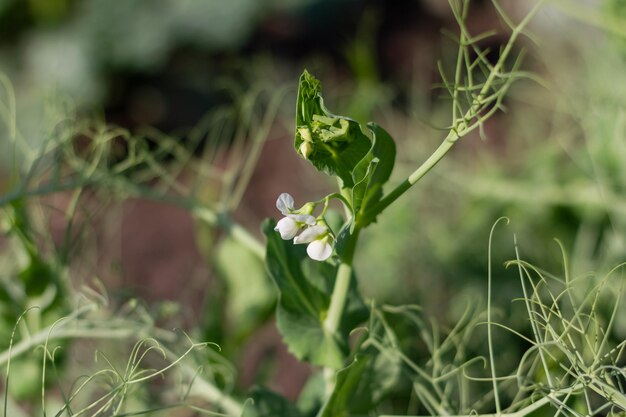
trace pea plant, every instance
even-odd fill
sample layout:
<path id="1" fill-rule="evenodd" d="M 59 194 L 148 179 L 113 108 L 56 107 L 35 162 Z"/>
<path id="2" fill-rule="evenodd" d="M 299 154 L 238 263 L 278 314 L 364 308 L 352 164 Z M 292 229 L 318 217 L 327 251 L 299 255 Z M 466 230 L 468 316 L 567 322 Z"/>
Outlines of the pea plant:
<path id="1" fill-rule="evenodd" d="M 322 400 L 317 416 L 365 415 L 374 411 L 390 389 L 398 385 L 405 365 L 412 367 L 418 378 L 429 380 L 430 388 L 416 392 L 425 409 L 435 416 L 471 412 L 472 406 L 455 410 L 445 392 L 463 392 L 463 388 L 438 385 L 453 374 L 463 373 L 472 360 L 439 376 L 427 376 L 398 350 L 398 341 L 389 328 L 373 317 L 380 317 L 377 308 L 367 306 L 358 293 L 358 272 L 352 268 L 362 230 L 375 224 L 391 203 L 400 198 L 441 160 L 457 141 L 475 130 L 482 131 L 483 123 L 501 107 L 502 101 L 512 82 L 527 75 L 519 70 L 519 56 L 511 58 L 513 45 L 537 9 L 538 5 L 517 26 L 503 14 L 512 31 L 508 43 L 501 49 L 497 62 L 490 63 L 476 45 L 477 39 L 470 37 L 463 24 L 468 2 L 457 8 L 452 4 L 461 28 L 458 40 L 459 49 L 454 76 L 448 80 L 443 72 L 444 85 L 452 99 L 451 123 L 441 145 L 411 175 L 389 190 L 396 154 L 396 146 L 392 137 L 384 128 L 373 122 L 364 125 L 350 118 L 332 113 L 323 102 L 321 82 L 305 70 L 300 79 L 297 99 L 294 150 L 319 171 L 336 179 L 338 190 L 315 201 L 306 202 L 297 208 L 293 197 L 286 192 L 278 196 L 276 207 L 283 217 L 277 222 L 268 219 L 262 227 L 267 238 L 266 266 L 280 293 L 276 313 L 277 326 L 291 353 L 301 360 L 323 368 Z M 528 351 L 533 360 L 532 370 L 542 362 L 549 387 L 541 400 L 529 403 L 522 387 L 505 414 L 499 392 L 499 380 L 510 384 L 512 379 L 497 376 L 495 368 L 491 327 L 487 328 L 490 376 L 484 380 L 492 383 L 496 415 L 525 416 L 549 403 L 558 404 L 558 412 L 577 414 L 568 404 L 581 390 L 580 380 L 557 394 L 555 379 L 564 380 L 577 374 L 576 367 L 559 364 L 569 375 L 551 376 L 549 361 L 557 360 L 553 352 L 543 352 L 542 344 L 558 343 L 558 331 L 552 328 L 542 337 L 540 327 L 550 326 L 550 316 L 537 321 L 531 299 L 542 305 L 540 283 L 526 299 L 529 314 L 537 340 L 534 344 L 539 353 Z M 624 397 L 613 381 L 591 389 L 609 399 L 597 409 L 624 408 Z M 329 213 L 329 202 L 337 200 L 343 207 L 344 217 Z M 510 264 L 519 266 L 521 277 L 528 276 L 530 265 L 518 260 Z M 351 338 L 357 326 L 369 317 L 369 325 L 358 336 Z M 619 349 L 604 353 L 616 360 L 624 346 L 622 341 Z M 564 352 L 581 347 L 570 338 L 571 345 L 562 347 Z M 580 333 L 599 324 L 587 322 L 579 327 Z M 583 308 L 581 304 L 571 320 L 578 321 Z M 588 410 L 594 409 L 586 393 Z M 486 321 L 490 321 L 491 313 L 488 308 Z M 597 362 L 601 346 L 594 354 Z M 560 302 L 550 293 L 555 305 Z M 523 362 L 517 372 L 526 368 Z"/>
<path id="2" fill-rule="evenodd" d="M 621 415 L 626 411 L 625 340 L 614 340 L 624 295 L 623 263 L 601 276 L 572 276 L 564 249 L 561 274 L 552 274 L 523 260 L 514 240 L 515 258 L 505 265 L 518 273 L 522 295 L 518 301 L 526 315 L 527 328 L 519 331 L 497 322 L 492 304 L 491 239 L 502 219 L 495 222 L 490 235 L 487 259 L 489 264 L 487 309 L 470 302 L 451 329 L 441 329 L 418 305 L 380 305 L 361 296 L 359 281 L 368 272 L 358 270 L 359 242 L 366 228 L 376 228 L 394 202 L 403 198 L 459 141 L 472 133 L 482 135 L 485 122 L 503 107 L 503 101 L 514 81 L 535 76 L 521 70 L 522 55 L 517 44 L 542 2 L 538 2 L 518 24 L 492 1 L 510 35 L 495 57 L 478 45 L 491 33 L 472 36 L 465 24 L 470 1 L 449 1 L 459 28 L 453 39 L 458 49 L 451 69 L 441 65 L 442 90 L 450 99 L 450 113 L 441 144 L 403 179 L 395 166 L 398 147 L 389 132 L 374 122 L 365 123 L 331 112 L 324 101 L 321 81 L 305 70 L 300 77 L 297 90 L 293 152 L 338 184 L 335 191 L 311 201 L 296 201 L 297 190 L 285 190 L 276 197 L 276 219 L 266 219 L 262 226 L 265 243 L 232 219 L 287 89 L 267 93 L 260 87 L 245 95 L 233 129 L 219 111 L 207 118 L 209 128 L 234 134 L 230 170 L 218 172 L 219 152 L 214 148 L 198 151 L 204 132 L 190 133 L 191 149 L 203 155 L 198 159 L 173 138 L 153 133 L 140 137 L 104 124 L 62 123 L 54 128 L 59 140 L 32 150 L 17 128 L 14 96 L 0 107 L 10 140 L 26 161 L 23 173 L 17 165 L 11 172 L 15 188 L 0 196 L 3 234 L 9 243 L 0 258 L 6 267 L 0 274 L 0 365 L 7 369 L 2 394 L 4 415 L 107 416 L 168 415 L 176 410 L 186 415 L 221 415 L 250 417 L 467 416 L 495 417 Z M 205 234 L 222 233 L 215 261 L 229 280 L 230 293 L 225 296 L 235 329 L 223 340 L 212 340 L 203 329 L 172 330 L 161 324 L 178 310 L 171 305 L 153 312 L 134 299 L 117 306 L 99 284 L 77 289 L 71 279 L 75 220 L 84 194 L 101 193 L 161 201 L 187 210 Z M 232 359 L 238 352 L 232 347 L 273 317 L 283 343 L 294 357 L 310 365 L 311 374 L 297 400 L 293 401 L 259 385 L 248 391 L 238 390 Z M 38 232 L 33 199 L 60 192 L 70 192 L 69 205 L 61 212 L 68 224 L 60 246 Z M 526 346 L 521 358 L 512 367 L 499 364 L 497 330 Z M 70 359 L 81 342 L 111 343 L 97 348 L 94 361 L 99 369 L 86 371 Z M 216 181 L 224 192 L 218 198 L 206 197 L 203 186 Z M 126 146 L 123 158 L 116 155 L 120 141 Z M 10 82 L 0 77 L 4 90 L 11 92 Z M 260 118 L 255 110 L 259 101 L 265 109 Z M 76 138 L 91 139 L 77 147 Z M 190 184 L 179 180 L 194 177 Z"/>
<path id="3" fill-rule="evenodd" d="M 348 362 L 358 360 L 361 343 L 349 350 L 349 333 L 368 316 L 368 310 L 357 292 L 357 276 L 353 268 L 353 260 L 361 231 L 375 223 L 389 205 L 401 197 L 439 162 L 458 140 L 475 130 L 480 130 L 484 122 L 500 108 L 501 102 L 512 82 L 523 75 L 516 70 L 520 62 L 515 59 L 511 68 L 506 68 L 514 43 L 532 16 L 532 12 L 518 25 L 512 27 L 511 37 L 494 64 L 490 63 L 480 51 L 474 59 L 470 49 L 477 46 L 462 24 L 469 3 L 464 3 L 462 7 L 454 8 L 461 26 L 458 57 L 453 81 L 443 80 L 452 98 L 452 117 L 448 133 L 439 147 L 413 173 L 390 190 L 386 190 L 395 164 L 396 148 L 394 140 L 384 128 L 373 122 L 363 125 L 350 118 L 333 114 L 324 104 L 321 82 L 306 71 L 300 76 L 296 108 L 295 151 L 321 172 L 336 178 L 339 191 L 296 208 L 293 197 L 287 192 L 278 196 L 276 206 L 283 217 L 276 223 L 272 220 L 266 221 L 263 228 L 267 238 L 266 266 L 280 293 L 277 311 L 277 325 L 291 352 L 299 358 L 324 368 L 327 395 L 331 397 L 337 383 L 336 372 Z M 330 200 L 338 200 L 343 206 L 345 219 L 327 218 Z M 358 365 L 355 372 L 364 372 L 365 366 Z M 478 72 L 486 75 L 480 82 Z M 357 381 L 361 376 L 349 375 Z"/>

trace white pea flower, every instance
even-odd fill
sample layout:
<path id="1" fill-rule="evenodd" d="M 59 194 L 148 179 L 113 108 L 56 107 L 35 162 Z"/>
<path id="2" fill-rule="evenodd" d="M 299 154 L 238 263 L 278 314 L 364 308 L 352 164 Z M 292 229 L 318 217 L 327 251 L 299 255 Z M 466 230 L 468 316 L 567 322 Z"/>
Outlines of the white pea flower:
<path id="1" fill-rule="evenodd" d="M 276 206 L 279 211 L 284 215 L 286 215 L 294 210 L 294 206 L 295 202 L 293 198 L 290 194 L 286 193 L 281 193 L 278 198 L 276 202 Z"/>
<path id="2" fill-rule="evenodd" d="M 301 213 L 294 209 L 294 200 L 292 196 L 287 193 L 281 193 L 277 200 L 276 205 L 278 209 L 285 217 L 279 220 L 274 230 L 279 232 L 283 240 L 289 240 L 295 237 L 301 228 L 314 225 L 316 221 L 315 217 L 308 213 Z"/>
<path id="3" fill-rule="evenodd" d="M 274 230 L 279 232 L 283 240 L 289 240 L 295 237 L 298 232 L 300 228 L 297 222 L 293 219 L 289 217 L 285 217 L 278 221 Z"/>
<path id="4" fill-rule="evenodd" d="M 323 261 L 327 259 L 331 256 L 333 249 L 331 243 L 330 245 L 331 237 L 328 229 L 326 226 L 318 224 L 307 228 L 298 236 L 294 240 L 294 244 L 304 244 L 308 243 L 307 250 L 307 254 L 313 259 L 317 261 Z"/>

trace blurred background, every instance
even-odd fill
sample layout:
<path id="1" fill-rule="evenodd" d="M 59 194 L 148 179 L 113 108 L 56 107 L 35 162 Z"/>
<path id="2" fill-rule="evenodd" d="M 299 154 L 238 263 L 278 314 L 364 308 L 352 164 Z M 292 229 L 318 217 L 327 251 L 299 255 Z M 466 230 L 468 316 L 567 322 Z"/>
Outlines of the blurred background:
<path id="1" fill-rule="evenodd" d="M 261 240 L 260 223 L 264 217 L 279 217 L 273 203 L 280 192 L 290 192 L 300 204 L 331 192 L 333 184 L 296 155 L 292 146 L 297 78 L 305 67 L 323 81 L 326 104 L 333 112 L 384 126 L 396 140 L 399 152 L 393 184 L 412 172 L 438 145 L 450 120 L 450 101 L 439 74 L 452 72 L 457 49 L 449 34 L 459 30 L 446 0 L 233 0 L 227 1 L 169 0 L 0 0 L 0 71 L 9 81 L 3 84 L 3 104 L 14 94 L 17 129 L 32 151 L 40 148 L 69 120 L 86 120 L 120 128 L 126 138 L 114 159 L 130 154 L 132 137 L 146 138 L 158 150 L 156 138 L 169 137 L 199 161 L 210 148 L 212 168 L 225 172 L 251 158 L 257 161 L 230 211 L 235 219 Z M 493 243 L 494 288 L 501 317 L 525 328 L 526 318 L 512 315 L 512 300 L 520 295 L 518 271 L 504 268 L 504 261 L 515 258 L 514 235 L 523 258 L 556 275 L 563 275 L 564 253 L 573 276 L 605 272 L 626 258 L 626 0 L 548 1 L 517 45 L 515 56 L 523 55 L 528 77 L 516 83 L 504 103 L 506 110 L 491 118 L 481 133 L 463 139 L 443 162 L 364 234 L 356 261 L 361 293 L 379 303 L 419 303 L 440 323 L 454 323 L 467 304 L 485 300 L 489 229 L 500 216 L 507 216 L 511 223 L 496 230 Z M 81 196 L 75 218 L 84 224 L 73 237 L 71 268 L 78 284 L 100 278 L 113 297 L 122 300 L 137 296 L 156 309 L 173 309 L 169 316 L 186 326 L 200 326 L 203 338 L 223 344 L 227 355 L 239 365 L 241 387 L 260 380 L 293 398 L 297 395 L 310 371 L 287 353 L 272 323 L 273 288 L 268 281 L 229 267 L 249 259 L 213 229 L 199 226 L 187 209 L 152 199 L 122 198 L 95 192 Z M 494 63 L 511 30 L 489 0 L 474 0 L 466 23 L 471 34 L 491 33 L 478 43 Z M 72 200 L 69 191 L 42 196 L 44 218 L 41 234 L 49 232 L 53 246 L 66 239 L 68 222 L 61 214 Z M 11 126 L 6 117 L 0 131 L 0 194 L 13 192 L 20 159 L 7 139 Z M 500 1 L 505 14 L 515 21 L 522 19 L 535 2 L 531 0 Z M 223 179 L 201 184 L 202 193 L 208 200 L 224 191 Z M 184 186 L 196 173 L 181 164 L 173 177 Z M 626 317 L 618 317 L 618 338 L 626 338 Z M 158 162 L 164 167 L 175 160 L 169 155 Z M 229 114 L 228 124 L 214 115 Z M 157 186 L 160 180 L 150 179 L 145 183 Z"/>

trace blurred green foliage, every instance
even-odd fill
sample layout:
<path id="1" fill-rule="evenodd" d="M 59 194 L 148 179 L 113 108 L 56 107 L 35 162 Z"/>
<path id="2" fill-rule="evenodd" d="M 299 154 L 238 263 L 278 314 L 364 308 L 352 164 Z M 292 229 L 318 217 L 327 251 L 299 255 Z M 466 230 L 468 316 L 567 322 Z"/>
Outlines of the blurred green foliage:
<path id="1" fill-rule="evenodd" d="M 377 304 L 410 302 L 422 305 L 425 312 L 382 310 L 363 357 L 341 372 L 340 388 L 327 407 L 362 412 L 350 396 L 356 388 L 382 393 L 366 400 L 377 402 L 392 390 L 386 409 L 437 412 L 417 406 L 409 379 L 432 387 L 445 379 L 441 363 L 453 364 L 459 370 L 472 355 L 487 355 L 482 310 L 486 292 L 488 233 L 495 220 L 505 214 L 512 223 L 495 231 L 493 250 L 495 318 L 528 335 L 533 321 L 520 312 L 520 281 L 517 269 L 503 262 L 515 258 L 514 235 L 523 258 L 541 267 L 546 276 L 594 277 L 572 293 L 581 300 L 608 270 L 624 260 L 626 228 L 626 64 L 622 38 L 576 27 L 557 36 L 546 36 L 538 46 L 529 42 L 525 67 L 537 75 L 515 87 L 504 105 L 507 111 L 487 127 L 486 141 L 468 137 L 430 176 L 363 234 L 355 265 L 364 299 Z M 14 155 L 23 156 L 3 138 L 11 138 L 10 112 L 21 114 L 22 140 L 31 144 L 44 143 L 71 122 L 75 108 L 90 104 L 97 108 L 107 100 L 107 74 L 114 72 L 156 74 L 181 47 L 215 51 L 235 50 L 243 45 L 272 2 L 238 1 L 223 2 L 130 0 L 115 5 L 105 0 L 2 1 L 0 7 L 0 69 L 16 80 L 16 95 L 3 88 L 1 153 L 8 180 L 1 182 L 12 194 L 27 190 L 27 186 L 45 186 L 54 175 L 91 167 L 88 157 L 81 166 L 69 164 L 60 148 L 46 151 L 45 167 L 33 183 L 18 181 L 34 174 L 20 170 Z M 104 162 L 95 165 L 95 175 L 78 178 L 107 197 L 145 196 L 170 202 L 183 195 L 182 206 L 192 212 L 203 198 L 234 213 L 242 197 L 218 201 L 223 179 L 234 196 L 246 189 L 248 172 L 238 167 L 251 155 L 240 150 L 264 143 L 255 137 L 255 122 L 266 117 L 247 110 L 244 99 L 231 122 L 209 117 L 183 141 L 166 135 L 144 136 L 96 128 L 80 134 L 116 138 Z M 398 163 L 390 184 L 400 180 L 427 156 L 441 139 L 441 132 L 430 125 L 444 126 L 449 103 L 438 101 L 439 89 L 431 90 L 431 67 L 418 67 L 425 80 L 398 86 L 378 68 L 377 16 L 365 14 L 354 39 L 344 42 L 346 67 L 327 56 L 308 56 L 331 81 L 328 93 L 333 108 L 358 120 L 374 119 L 386 126 L 399 141 Z M 42 243 L 47 224 L 37 224 L 38 234 L 29 219 L 42 201 L 16 199 L 3 207 L 6 223 L 0 309 L 2 316 L 0 335 L 5 350 L 18 317 L 34 304 L 17 331 L 20 338 L 44 328 L 68 313 L 71 288 L 66 277 L 72 258 L 68 248 L 55 252 Z M 272 320 L 277 294 L 257 255 L 229 237 L 221 239 L 213 226 L 197 228 L 197 233 L 211 235 L 204 259 L 216 278 L 205 287 L 203 317 L 196 317 L 194 336 L 219 343 L 227 360 L 240 361 L 262 327 Z M 320 408 L 320 379 L 313 376 L 297 410 L 280 396 L 262 387 L 248 394 L 257 400 L 261 414 L 312 415 Z M 41 355 L 31 355 L 13 363 L 12 393 L 19 398 L 34 398 L 41 375 Z M 261 78 L 271 92 L 301 69 L 298 57 L 287 63 L 248 64 L 246 84 Z M 503 330 L 493 343 L 502 372 L 514 369 L 528 345 Z M 374 345 L 385 353 L 403 351 L 412 362 L 436 375 L 430 381 L 412 370 L 396 376 L 397 357 L 373 354 Z M 291 110 L 283 108 L 260 132 L 293 130 Z M 611 296 L 601 296 L 592 325 L 610 320 Z M 610 343 L 626 341 L 626 317 L 617 315 Z M 215 383 L 246 397 L 248 387 L 218 375 Z M 625 14 L 626 1 L 610 0 L 604 4 L 617 19 Z M 229 153 L 238 169 L 221 171 L 219 155 Z M 370 381 L 366 370 L 379 367 L 390 374 L 381 381 Z M 452 392 L 488 392 L 478 382 L 468 388 L 447 385 Z M 291 338 L 302 344 L 300 357 L 319 353 L 291 332 Z M 432 318 L 454 335 L 438 344 L 438 329 Z M 602 282 L 610 295 L 619 294 L 618 279 Z M 545 372 L 528 372 L 536 384 L 545 384 Z M 516 395 L 513 384 L 503 387 L 503 398 L 510 400 Z M 272 371 L 257 375 L 259 384 L 271 384 Z M 264 367 L 277 368 L 279 359 L 266 355 Z M 229 368 L 213 356 L 201 364 Z M 22 165 L 37 161 L 37 145 Z M 450 51 L 436 43 L 437 54 L 447 57 Z M 23 111 L 29 100 L 39 105 L 35 111 Z M 257 207 L 243 207 L 242 215 L 256 214 Z M 540 37 L 551 28 L 539 25 L 534 29 Z M 584 411 L 581 396 L 570 405 Z M 73 98 L 60 105 L 57 93 Z M 313 7 L 282 2 L 280 7 Z M 10 97 L 18 97 L 17 110 L 10 105 Z M 566 259 L 553 238 L 563 243 Z M 581 353 L 587 361 L 591 352 L 583 347 Z M 470 407 L 461 400 L 450 407 Z M 347 328 L 340 347 L 348 345 Z M 246 87 L 232 94 L 244 96 Z M 459 340 L 467 342 L 458 353 Z M 486 369 L 471 370 L 484 376 Z M 291 145 L 291 136 L 281 146 Z"/>
<path id="2" fill-rule="evenodd" d="M 264 2 L 241 0 L 222 2 L 147 0 L 131 0 L 122 2 L 112 7 L 107 0 L 89 0 L 75 1 L 65 0 L 43 1 L 39 0 L 19 1 L 4 0 L 0 6 L 0 32 L 9 36 L 11 42 L 0 42 L 0 70 L 12 76 L 18 72 L 25 75 L 24 84 L 19 84 L 17 89 L 27 91 L 47 90 L 70 96 L 81 105 L 103 105 L 108 94 L 107 83 L 111 72 L 119 71 L 153 73 L 161 68 L 176 48 L 191 47 L 209 51 L 228 50 L 239 47 L 248 38 L 265 6 Z"/>
<path id="3" fill-rule="evenodd" d="M 64 276 L 67 265 L 59 262 L 57 257 L 44 254 L 39 246 L 36 228 L 32 226 L 25 200 L 17 200 L 5 211 L 2 219 L 8 228 L 6 232 L 10 249 L 2 252 L 2 263 L 5 267 L 0 275 L 0 351 L 7 351 L 16 340 L 38 332 L 50 326 L 70 311 L 68 291 Z M 42 367 L 41 355 L 30 351 L 29 354 L 16 360 L 12 364 L 14 375 L 20 376 L 11 381 L 12 393 L 16 399 L 29 400 L 36 398 L 40 391 Z M 64 354 L 58 354 L 56 364 L 61 366 L 64 360 Z M 65 345 L 57 343 L 54 348 Z M 52 383 L 49 377 L 45 383 Z"/>

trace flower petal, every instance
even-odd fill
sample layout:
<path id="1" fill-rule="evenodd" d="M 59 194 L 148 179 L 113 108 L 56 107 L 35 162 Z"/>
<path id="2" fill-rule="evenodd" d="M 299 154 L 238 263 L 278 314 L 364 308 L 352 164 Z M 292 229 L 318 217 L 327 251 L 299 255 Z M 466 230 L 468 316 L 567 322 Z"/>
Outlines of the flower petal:
<path id="1" fill-rule="evenodd" d="M 286 217 L 289 217 L 300 223 L 303 223 L 311 226 L 315 225 L 317 219 L 313 216 L 308 214 L 286 214 Z"/>
<path id="2" fill-rule="evenodd" d="M 295 237 L 298 232 L 300 228 L 299 224 L 293 219 L 289 217 L 285 217 L 279 220 L 274 230 L 279 232 L 283 240 L 289 240 Z"/>
<path id="3" fill-rule="evenodd" d="M 320 240 L 315 240 L 307 246 L 307 253 L 313 260 L 320 261 L 324 261 L 330 257 L 333 250 L 332 246 L 328 243 L 326 239 Z"/>
<path id="4" fill-rule="evenodd" d="M 294 207 L 294 203 L 295 203 L 293 198 L 290 194 L 286 193 L 281 193 L 276 202 L 276 207 L 283 215 L 287 215 Z"/>
<path id="5" fill-rule="evenodd" d="M 294 240 L 294 244 L 299 244 L 310 243 L 327 233 L 326 227 L 321 225 L 316 225 L 307 228 L 298 236 Z"/>

